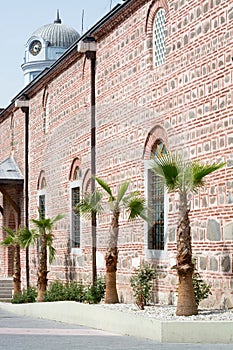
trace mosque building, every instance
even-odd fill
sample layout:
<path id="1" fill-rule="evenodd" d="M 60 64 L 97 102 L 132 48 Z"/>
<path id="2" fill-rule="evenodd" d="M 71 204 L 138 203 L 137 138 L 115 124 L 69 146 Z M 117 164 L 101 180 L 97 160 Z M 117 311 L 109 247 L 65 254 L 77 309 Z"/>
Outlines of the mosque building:
<path id="1" fill-rule="evenodd" d="M 61 213 L 65 215 L 57 224 L 54 233 L 55 259 L 49 267 L 49 282 L 58 279 L 65 281 L 77 280 L 90 281 L 93 270 L 92 228 L 90 220 L 84 220 L 74 211 L 74 207 L 91 188 L 94 158 L 96 175 L 107 182 L 115 193 L 122 182 L 130 180 L 129 190 L 138 190 L 144 196 L 153 214 L 153 227 L 139 219 L 128 223 L 126 212 L 121 216 L 118 246 L 119 251 L 117 275 L 117 285 L 120 301 L 132 302 L 130 279 L 135 268 L 145 261 L 156 264 L 158 273 L 153 292 L 154 301 L 175 304 L 177 296 L 177 274 L 172 268 L 176 262 L 176 231 L 179 212 L 179 199 L 176 193 L 167 193 L 156 175 L 150 170 L 151 158 L 158 152 L 182 152 L 185 159 L 209 162 L 225 162 L 225 166 L 207 178 L 205 187 L 190 199 L 190 218 L 192 237 L 192 249 L 198 271 L 211 287 L 212 294 L 204 304 L 211 307 L 233 307 L 233 113 L 233 74 L 232 65 L 233 5 L 227 0 L 127 0 L 115 7 L 81 36 L 74 30 L 63 25 L 58 11 L 55 21 L 36 30 L 27 41 L 22 68 L 26 85 L 0 113 L 0 241 L 7 235 L 2 226 L 14 229 L 20 226 L 31 226 L 31 219 L 38 218 L 38 208 L 49 218 Z M 97 275 L 105 274 L 105 255 L 111 218 L 107 209 L 97 219 L 95 252 Z M 13 250 L 0 247 L 0 278 L 12 278 Z M 30 284 L 36 284 L 37 276 L 39 246 L 29 248 Z M 26 285 L 26 255 L 22 249 L 22 283 Z M 95 133 L 95 144 L 93 144 L 93 129 Z"/>

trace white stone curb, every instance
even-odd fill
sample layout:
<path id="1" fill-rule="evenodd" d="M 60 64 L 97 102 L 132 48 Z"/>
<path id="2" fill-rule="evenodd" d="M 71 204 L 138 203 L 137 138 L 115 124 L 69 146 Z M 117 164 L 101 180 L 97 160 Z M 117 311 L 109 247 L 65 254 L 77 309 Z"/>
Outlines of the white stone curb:
<path id="1" fill-rule="evenodd" d="M 151 318 L 142 317 L 133 314 L 102 308 L 98 306 L 73 302 L 59 302 L 38 303 L 30 304 L 20 304 L 0 303 L 0 308 L 13 313 L 26 316 L 48 319 L 73 324 L 77 324 L 102 330 L 109 331 L 123 335 L 128 335 L 137 337 L 146 338 L 162 343 L 213 343 L 228 344 L 233 343 L 233 321 L 162 321 Z"/>

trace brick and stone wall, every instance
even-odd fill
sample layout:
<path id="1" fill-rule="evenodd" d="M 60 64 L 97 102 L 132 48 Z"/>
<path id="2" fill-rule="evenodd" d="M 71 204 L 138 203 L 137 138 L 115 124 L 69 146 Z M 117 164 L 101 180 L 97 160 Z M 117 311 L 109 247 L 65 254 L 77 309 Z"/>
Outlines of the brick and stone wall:
<path id="1" fill-rule="evenodd" d="M 206 187 L 191 199 L 190 213 L 193 243 L 193 253 L 197 260 L 197 268 L 211 285 L 213 295 L 209 300 L 209 305 L 233 306 L 232 288 L 233 268 L 232 262 L 233 250 L 233 182 L 232 177 L 233 155 L 232 61 L 233 7 L 228 0 L 190 1 L 135 1 L 133 5 L 128 6 L 96 32 L 97 44 L 96 90 L 97 174 L 111 185 L 115 191 L 122 181 L 131 180 L 130 190 L 139 189 L 144 196 L 147 192 L 145 185 L 145 162 L 149 159 L 151 150 L 156 139 L 162 139 L 169 150 L 182 152 L 187 159 L 198 159 L 208 161 L 226 161 L 226 167 L 207 179 Z M 66 217 L 57 224 L 55 235 L 56 259 L 50 268 L 49 279 L 90 278 L 91 264 L 91 242 L 90 223 L 82 221 L 82 237 L 81 254 L 71 254 L 69 248 L 70 226 L 70 183 L 69 176 L 73 160 L 79 157 L 83 178 L 90 167 L 90 62 L 78 53 L 72 63 L 59 65 L 36 93 L 30 92 L 30 150 L 29 154 L 30 166 L 29 186 L 30 194 L 30 218 L 37 217 L 38 195 L 38 180 L 42 170 L 46 181 L 46 212 L 50 217 L 63 212 Z M 129 286 L 129 279 L 134 267 L 148 256 L 145 244 L 146 229 L 141 219 L 129 224 L 125 211 L 121 218 L 119 242 L 118 287 L 121 301 L 131 301 L 132 295 Z M 166 302 L 174 302 L 176 298 L 176 274 L 171 268 L 174 264 L 176 251 L 176 228 L 178 213 L 178 195 L 167 195 L 167 245 L 162 259 L 154 258 L 149 261 L 158 263 L 159 276 L 154 287 L 155 292 L 154 299 Z M 162 6 L 166 12 L 166 63 L 158 67 L 153 66 L 153 22 L 157 11 Z M 110 215 L 107 211 L 98 218 L 97 246 L 98 272 L 104 273 L 104 252 L 107 244 Z M 23 172 L 23 115 L 19 110 L 13 113 L 14 123 L 14 154 Z M 0 159 L 7 158 L 11 145 L 11 115 L 0 123 L 1 144 Z M 36 282 L 37 249 L 31 249 L 31 272 Z M 45 112 L 45 96 L 49 96 Z"/>

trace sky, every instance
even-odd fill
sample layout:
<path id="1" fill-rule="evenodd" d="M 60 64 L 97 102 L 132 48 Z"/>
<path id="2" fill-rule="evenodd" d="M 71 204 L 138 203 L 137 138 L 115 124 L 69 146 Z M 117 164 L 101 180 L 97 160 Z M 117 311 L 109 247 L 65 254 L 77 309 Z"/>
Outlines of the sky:
<path id="1" fill-rule="evenodd" d="M 44 25 L 53 22 L 56 18 L 57 9 L 59 9 L 61 19 L 63 23 L 75 29 L 81 34 L 82 28 L 82 14 L 84 9 L 84 19 L 83 23 L 84 33 L 116 5 L 123 2 L 120 0 L 59 0 L 40 0 L 40 1 L 26 0 L 14 1 L 6 0 L 0 2 L 0 11 L 1 15 L 0 26 L 0 41 L 1 45 L 0 64 L 0 108 L 6 108 L 14 97 L 23 89 L 24 85 L 23 73 L 21 67 L 23 61 L 25 46 L 27 41 L 35 30 Z"/>

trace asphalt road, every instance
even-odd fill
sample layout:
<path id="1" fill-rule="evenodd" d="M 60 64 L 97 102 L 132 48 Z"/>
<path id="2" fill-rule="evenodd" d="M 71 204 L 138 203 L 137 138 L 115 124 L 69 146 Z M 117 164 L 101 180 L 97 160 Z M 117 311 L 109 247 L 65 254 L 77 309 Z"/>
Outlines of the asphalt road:
<path id="1" fill-rule="evenodd" d="M 71 325 L 53 321 L 24 317 L 12 314 L 4 311 L 0 309 L 0 350 L 80 350 L 93 350 L 97 349 L 106 350 L 140 349 L 147 350 L 195 350 L 199 349 L 204 350 L 233 350 L 233 344 L 226 345 L 220 344 L 212 345 L 204 344 L 161 344 L 153 341 L 131 337 L 118 335 L 116 334 L 75 325 Z"/>

